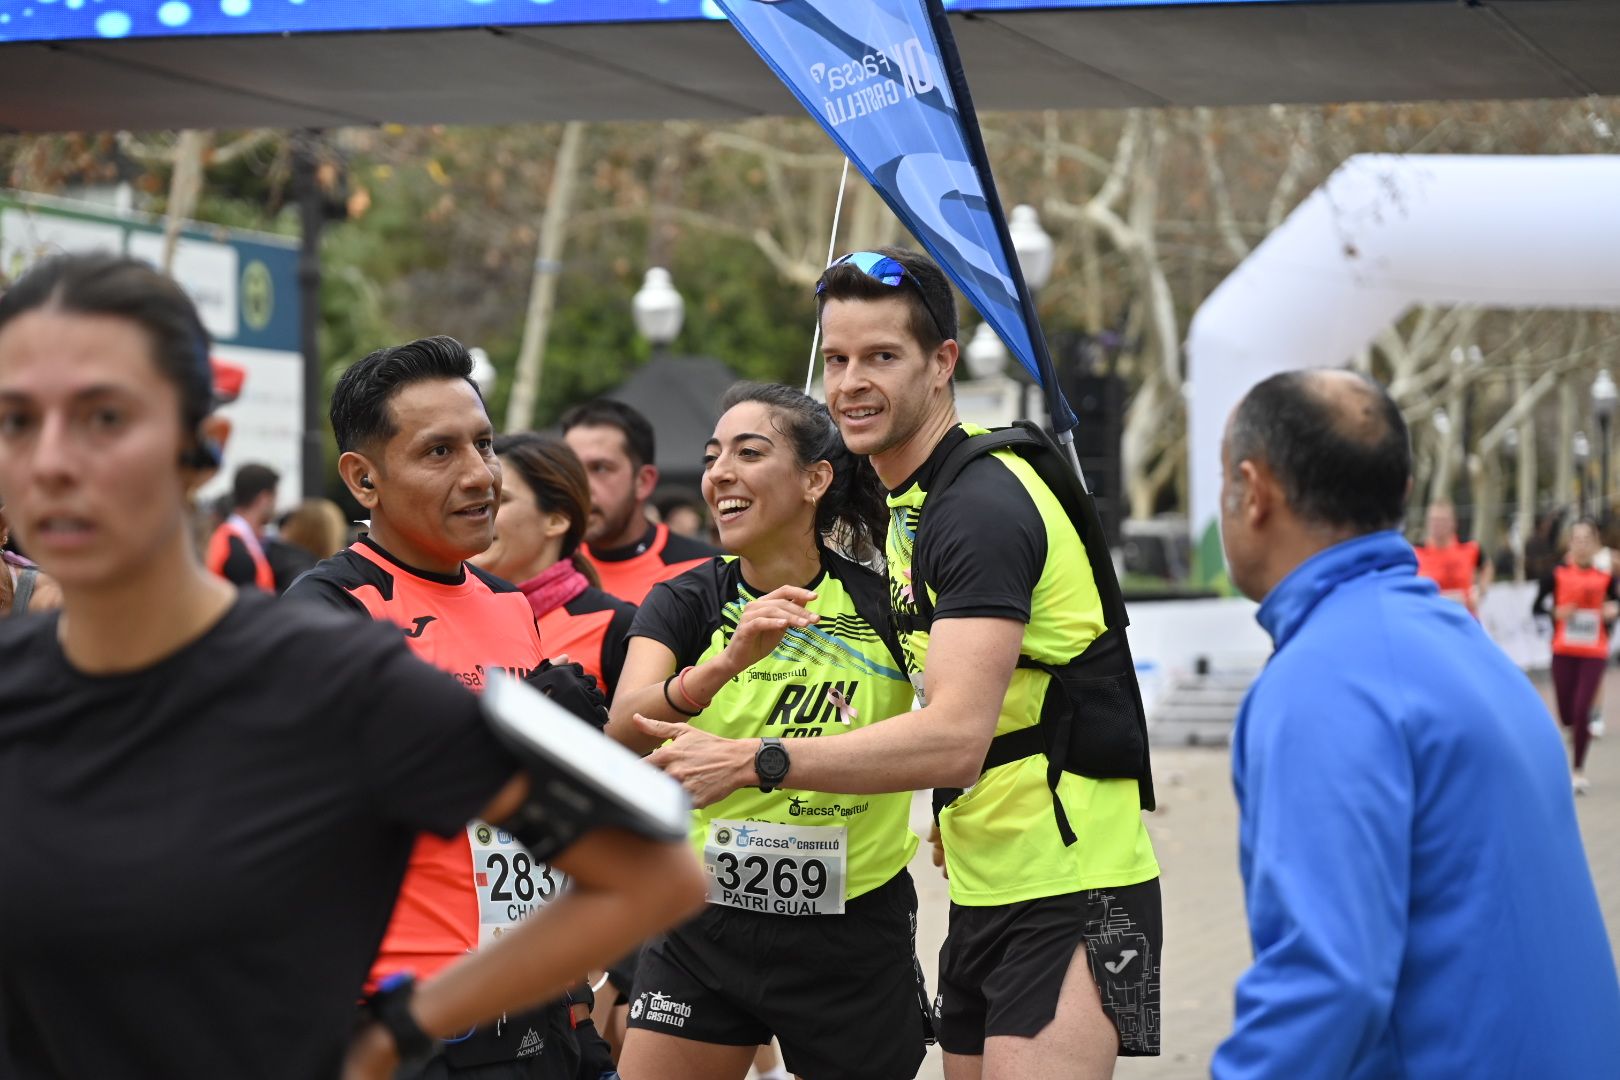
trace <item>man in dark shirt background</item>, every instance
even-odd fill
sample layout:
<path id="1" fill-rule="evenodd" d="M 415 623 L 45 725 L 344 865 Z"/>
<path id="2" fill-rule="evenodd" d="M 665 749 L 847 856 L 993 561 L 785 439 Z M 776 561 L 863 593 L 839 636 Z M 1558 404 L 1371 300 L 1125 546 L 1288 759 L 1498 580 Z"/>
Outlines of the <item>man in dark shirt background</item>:
<path id="1" fill-rule="evenodd" d="M 600 575 L 602 590 L 638 606 L 655 583 L 674 577 L 699 562 L 721 552 L 705 543 L 674 533 L 664 524 L 650 522 L 645 509 L 658 483 L 653 427 L 640 412 L 621 402 L 600 398 L 575 407 L 562 416 L 564 439 L 586 468 L 593 503 L 585 538 L 585 553 Z M 694 459 L 702 448 L 692 447 Z"/>

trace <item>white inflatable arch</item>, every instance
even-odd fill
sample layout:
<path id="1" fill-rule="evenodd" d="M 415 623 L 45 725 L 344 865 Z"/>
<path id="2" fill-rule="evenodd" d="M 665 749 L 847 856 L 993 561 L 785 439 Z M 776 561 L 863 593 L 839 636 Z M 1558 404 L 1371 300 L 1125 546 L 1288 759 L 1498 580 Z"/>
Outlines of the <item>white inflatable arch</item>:
<path id="1" fill-rule="evenodd" d="M 1229 413 L 1252 385 L 1280 371 L 1345 363 L 1415 304 L 1470 304 L 1495 307 L 1620 308 L 1620 156 L 1546 156 L 1358 155 L 1347 160 L 1227 277 L 1195 313 L 1187 343 L 1191 522 L 1204 573 L 1219 569 L 1218 501 L 1221 479 L 1220 442 Z"/>

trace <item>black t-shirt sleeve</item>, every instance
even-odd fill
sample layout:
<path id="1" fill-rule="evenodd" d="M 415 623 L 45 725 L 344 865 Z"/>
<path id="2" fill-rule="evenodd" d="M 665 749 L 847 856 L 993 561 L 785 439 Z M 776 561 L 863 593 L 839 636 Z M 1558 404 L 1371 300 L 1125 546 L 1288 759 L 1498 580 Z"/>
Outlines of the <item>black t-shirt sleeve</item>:
<path id="1" fill-rule="evenodd" d="M 713 583 L 716 573 L 714 563 L 698 566 L 670 580 L 655 585 L 637 609 L 629 631 L 630 637 L 645 637 L 660 642 L 672 651 L 680 667 L 695 664 L 707 646 L 718 619 L 719 597 Z"/>
<path id="2" fill-rule="evenodd" d="M 1552 615 L 1552 600 L 1555 593 L 1554 576 L 1550 571 L 1538 581 L 1538 590 L 1532 608 L 1532 615 Z"/>
<path id="3" fill-rule="evenodd" d="M 221 575 L 230 582 L 240 586 L 256 584 L 257 578 L 256 566 L 248 549 L 240 537 L 233 534 L 228 537 L 227 556 L 221 569 Z"/>
<path id="4" fill-rule="evenodd" d="M 665 546 L 662 553 L 664 563 L 678 563 L 721 555 L 720 551 L 703 541 L 670 531 L 667 535 Z"/>
<path id="5" fill-rule="evenodd" d="M 601 643 L 600 667 L 606 684 L 603 691 L 611 698 L 616 689 L 626 656 L 633 623 L 638 609 L 632 605 L 615 606 L 613 616 L 604 631 Z"/>
<path id="6" fill-rule="evenodd" d="M 365 653 L 367 693 L 355 719 L 363 781 L 381 815 L 415 829 L 450 837 L 483 809 L 520 767 L 492 735 L 475 695 L 451 676 L 414 657 L 403 645 L 392 639 L 397 633 L 368 643 Z"/>
<path id="7" fill-rule="evenodd" d="M 1047 550 L 1044 521 L 1025 487 L 1002 462 L 988 456 L 971 462 L 946 490 L 926 501 L 919 529 L 917 559 L 925 568 L 925 583 L 937 596 L 934 602 L 934 618 L 994 617 L 1029 622 L 1033 593 L 1043 571 Z"/>
<path id="8" fill-rule="evenodd" d="M 370 619 L 367 609 L 338 583 L 322 575 L 319 568 L 300 575 L 285 591 L 283 598 L 296 602 L 317 604 L 332 609 Z"/>

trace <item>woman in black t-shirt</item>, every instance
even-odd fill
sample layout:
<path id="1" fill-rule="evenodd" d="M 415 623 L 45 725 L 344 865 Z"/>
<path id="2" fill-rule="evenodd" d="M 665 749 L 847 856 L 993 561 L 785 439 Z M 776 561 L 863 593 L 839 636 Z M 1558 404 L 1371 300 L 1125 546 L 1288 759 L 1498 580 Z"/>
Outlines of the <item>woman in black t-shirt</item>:
<path id="1" fill-rule="evenodd" d="M 13 527 L 64 593 L 61 615 L 0 623 L 0 954 L 0 1077 L 387 1077 L 397 1059 L 394 1033 L 437 1038 L 556 996 L 578 976 L 694 910 L 703 890 L 690 853 L 613 830 L 596 830 L 553 860 L 576 886 L 503 940 L 422 985 L 385 1027 L 365 1025 L 344 1050 L 363 978 L 380 942 L 417 831 L 451 834 L 473 817 L 502 823 L 527 800 L 527 781 L 488 730 L 475 699 L 449 677 L 410 658 L 393 629 L 239 593 L 203 570 L 188 535 L 188 499 L 217 466 L 223 425 L 211 417 L 207 334 L 180 288 L 142 263 L 109 256 L 66 256 L 44 262 L 0 298 L 0 481 Z"/>

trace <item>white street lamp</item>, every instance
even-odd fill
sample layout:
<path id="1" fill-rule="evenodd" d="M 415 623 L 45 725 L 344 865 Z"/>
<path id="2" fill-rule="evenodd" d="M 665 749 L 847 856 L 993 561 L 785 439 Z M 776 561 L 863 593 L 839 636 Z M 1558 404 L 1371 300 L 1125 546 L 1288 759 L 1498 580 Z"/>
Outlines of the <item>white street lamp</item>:
<path id="1" fill-rule="evenodd" d="M 1003 374 L 1009 357 L 1007 349 L 989 322 L 980 322 L 964 351 L 969 372 L 974 379 L 987 379 Z"/>
<path id="2" fill-rule="evenodd" d="M 1038 291 L 1048 283 L 1052 274 L 1054 258 L 1054 242 L 1040 223 L 1038 213 L 1033 206 L 1022 204 L 1013 208 L 1009 225 L 1010 237 L 1025 280 L 1031 290 Z"/>
<path id="3" fill-rule="evenodd" d="M 644 283 L 631 300 L 633 317 L 638 333 L 649 341 L 656 350 L 668 346 L 679 334 L 684 318 L 684 302 L 680 294 L 673 287 L 669 270 L 656 266 L 646 272 Z"/>
<path id="4" fill-rule="evenodd" d="M 469 353 L 473 363 L 471 377 L 487 403 L 497 387 L 498 373 L 486 351 L 480 347 L 469 348 Z"/>
<path id="5" fill-rule="evenodd" d="M 1606 369 L 1600 369 L 1591 387 L 1592 402 L 1594 415 L 1602 423 L 1614 418 L 1617 404 L 1620 400 L 1620 392 L 1615 381 Z"/>

